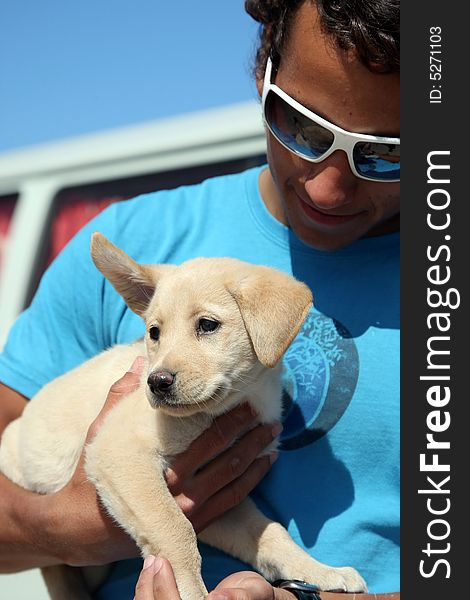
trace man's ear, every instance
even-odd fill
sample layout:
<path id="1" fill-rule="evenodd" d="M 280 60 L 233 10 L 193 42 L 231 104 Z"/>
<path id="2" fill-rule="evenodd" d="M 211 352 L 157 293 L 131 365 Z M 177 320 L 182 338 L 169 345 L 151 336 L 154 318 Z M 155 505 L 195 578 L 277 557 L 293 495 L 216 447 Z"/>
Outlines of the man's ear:
<path id="1" fill-rule="evenodd" d="M 158 280 L 167 268 L 175 268 L 170 265 L 141 265 L 136 262 L 124 252 L 118 248 L 100 233 L 96 232 L 92 234 L 91 247 L 91 255 L 94 263 L 99 270 L 110 282 L 116 290 L 123 298 L 128 306 L 139 316 L 143 316 L 153 296 Z"/>
<path id="2" fill-rule="evenodd" d="M 260 77 L 256 77 L 255 83 L 258 94 L 260 99 L 261 99 L 262 95 L 263 87 L 264 80 L 259 78 Z"/>
<path id="3" fill-rule="evenodd" d="M 286 274 L 268 267 L 258 266 L 253 266 L 247 270 L 240 270 L 238 275 L 227 286 L 238 306 L 258 359 L 264 365 L 270 368 L 274 367 L 287 349 L 299 331 L 312 305 L 312 294 L 309 287 Z"/>

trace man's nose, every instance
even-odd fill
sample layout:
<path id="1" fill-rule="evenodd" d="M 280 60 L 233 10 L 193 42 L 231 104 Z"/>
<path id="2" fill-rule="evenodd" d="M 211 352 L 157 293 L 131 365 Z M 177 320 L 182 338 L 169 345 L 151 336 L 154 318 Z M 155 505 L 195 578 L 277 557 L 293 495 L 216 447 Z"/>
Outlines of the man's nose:
<path id="1" fill-rule="evenodd" d="M 350 168 L 347 155 L 344 151 L 338 150 L 323 161 L 314 165 L 310 175 L 305 183 L 305 189 L 308 196 L 314 206 L 322 210 L 330 210 L 342 207 L 352 201 L 357 184 L 359 180 L 352 172 Z"/>

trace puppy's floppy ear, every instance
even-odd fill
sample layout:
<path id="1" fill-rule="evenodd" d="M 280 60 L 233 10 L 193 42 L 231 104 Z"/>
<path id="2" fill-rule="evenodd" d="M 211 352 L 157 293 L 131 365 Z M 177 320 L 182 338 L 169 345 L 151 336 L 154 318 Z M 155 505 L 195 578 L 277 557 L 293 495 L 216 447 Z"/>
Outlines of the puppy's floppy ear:
<path id="1" fill-rule="evenodd" d="M 166 268 L 175 268 L 170 265 L 140 265 L 100 233 L 96 232 L 92 234 L 91 247 L 91 254 L 94 264 L 109 281 L 125 301 L 129 308 L 139 315 L 143 316 L 153 296 L 159 278 Z"/>
<path id="2" fill-rule="evenodd" d="M 307 286 L 288 275 L 272 268 L 260 266 L 252 266 L 248 271 L 240 272 L 227 286 L 238 306 L 258 359 L 264 365 L 270 368 L 274 367 L 287 349 L 299 331 L 312 305 L 312 293 Z"/>

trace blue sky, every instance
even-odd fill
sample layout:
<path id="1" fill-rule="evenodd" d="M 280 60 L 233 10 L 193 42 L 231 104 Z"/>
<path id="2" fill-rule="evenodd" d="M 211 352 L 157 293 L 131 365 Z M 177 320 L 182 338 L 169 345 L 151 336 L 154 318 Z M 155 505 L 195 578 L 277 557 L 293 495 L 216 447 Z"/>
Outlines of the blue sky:
<path id="1" fill-rule="evenodd" d="M 256 43 L 257 25 L 245 12 L 242 0 L 4 0 L 0 4 L 0 152 L 35 144 L 255 98 L 256 92 L 251 76 L 251 65 Z"/>

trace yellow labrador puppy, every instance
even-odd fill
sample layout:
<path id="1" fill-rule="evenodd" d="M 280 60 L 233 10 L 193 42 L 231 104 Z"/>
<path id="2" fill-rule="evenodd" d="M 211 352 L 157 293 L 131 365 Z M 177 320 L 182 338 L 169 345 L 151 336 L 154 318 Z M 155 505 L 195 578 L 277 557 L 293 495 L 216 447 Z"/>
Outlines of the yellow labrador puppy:
<path id="1" fill-rule="evenodd" d="M 281 419 L 281 357 L 297 334 L 312 304 L 311 290 L 291 277 L 268 267 L 251 265 L 234 259 L 194 259 L 179 265 L 140 265 L 98 233 L 93 234 L 91 253 L 95 264 L 125 300 L 129 307 L 144 319 L 146 327 L 145 339 L 130 345 L 115 346 L 45 386 L 27 406 L 22 416 L 5 428 L 0 447 L 0 470 L 14 482 L 35 492 L 52 493 L 63 487 L 73 474 L 90 424 L 98 413 L 110 387 L 138 355 L 147 356 L 147 367 L 138 390 L 128 395 L 109 412 L 97 434 L 86 450 L 86 470 L 108 512 L 137 543 L 143 554 L 161 554 L 171 561 L 182 600 L 201 600 L 207 592 L 200 573 L 201 561 L 194 530 L 168 490 L 163 473 L 174 455 L 181 453 L 217 416 L 249 398 L 262 423 Z M 262 515 L 249 498 L 200 533 L 201 540 L 247 562 L 269 579 L 290 578 L 315 582 L 323 589 L 365 591 L 363 580 L 353 568 L 331 568 L 314 560 L 294 543 L 285 528 Z M 86 592 L 68 579 L 65 566 L 48 568 L 46 580 L 53 599 L 85 599 Z"/>

